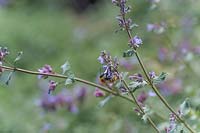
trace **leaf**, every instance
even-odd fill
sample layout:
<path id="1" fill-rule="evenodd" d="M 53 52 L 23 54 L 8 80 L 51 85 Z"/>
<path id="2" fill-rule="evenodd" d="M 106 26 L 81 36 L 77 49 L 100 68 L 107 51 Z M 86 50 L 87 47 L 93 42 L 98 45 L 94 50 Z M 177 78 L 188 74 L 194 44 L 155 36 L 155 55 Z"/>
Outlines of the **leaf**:
<path id="1" fill-rule="evenodd" d="M 148 116 L 149 115 L 145 114 L 142 116 L 142 120 L 146 123 L 148 118 Z"/>
<path id="2" fill-rule="evenodd" d="M 153 83 L 156 84 L 158 84 L 162 82 L 166 79 L 167 73 L 163 72 L 161 74 L 153 79 Z"/>
<path id="3" fill-rule="evenodd" d="M 66 85 L 67 85 L 71 84 L 75 82 L 75 76 L 71 71 L 67 73 L 68 78 L 66 79 L 65 84 Z"/>
<path id="4" fill-rule="evenodd" d="M 188 98 L 180 105 L 180 109 L 179 107 L 181 113 L 183 114 L 181 115 L 185 115 L 184 116 L 188 114 L 190 112 L 191 108 L 190 102 Z"/>
<path id="5" fill-rule="evenodd" d="M 126 80 L 125 79 L 127 76 L 129 72 L 122 72 L 121 74 L 122 80 Z"/>
<path id="6" fill-rule="evenodd" d="M 61 66 L 62 72 L 62 74 L 64 74 L 71 69 L 70 65 L 68 61 L 67 61 Z"/>
<path id="7" fill-rule="evenodd" d="M 143 87 L 147 85 L 147 82 L 145 81 L 141 82 L 137 82 L 134 81 L 130 82 L 128 87 L 130 88 L 133 93 L 134 91 Z"/>
<path id="8" fill-rule="evenodd" d="M 128 50 L 123 53 L 123 57 L 130 57 L 134 55 L 135 51 L 132 49 L 130 49 Z"/>
<path id="9" fill-rule="evenodd" d="M 108 96 L 104 99 L 101 101 L 100 102 L 98 105 L 98 107 L 102 108 L 102 107 L 114 96 L 110 95 Z"/>
<path id="10" fill-rule="evenodd" d="M 7 84 L 5 85 L 9 85 L 9 84 L 14 73 L 14 71 L 10 72 L 7 79 L 5 83 Z"/>
<path id="11" fill-rule="evenodd" d="M 147 118 L 154 112 L 147 106 L 146 106 L 142 107 L 142 108 L 145 114 L 142 116 L 142 120 L 144 120 L 145 124 L 147 122 Z"/>
<path id="12" fill-rule="evenodd" d="M 65 81 L 65 85 L 68 85 L 73 83 L 73 80 L 69 78 L 68 77 Z"/>
<path id="13" fill-rule="evenodd" d="M 21 58 L 23 54 L 23 52 L 21 51 L 19 52 L 18 53 L 18 54 L 14 61 L 14 64 L 21 59 Z"/>
<path id="14" fill-rule="evenodd" d="M 75 76 L 74 74 L 71 70 L 71 67 L 68 61 L 67 61 L 61 66 L 62 72 L 62 74 L 66 74 L 67 76 L 67 78 L 65 82 L 65 85 L 67 85 L 71 84 L 75 82 L 75 78 L 74 80 Z"/>
<path id="15" fill-rule="evenodd" d="M 130 25 L 129 29 L 130 28 L 131 29 L 135 27 L 138 27 L 138 25 L 134 23 L 135 24 Z"/>

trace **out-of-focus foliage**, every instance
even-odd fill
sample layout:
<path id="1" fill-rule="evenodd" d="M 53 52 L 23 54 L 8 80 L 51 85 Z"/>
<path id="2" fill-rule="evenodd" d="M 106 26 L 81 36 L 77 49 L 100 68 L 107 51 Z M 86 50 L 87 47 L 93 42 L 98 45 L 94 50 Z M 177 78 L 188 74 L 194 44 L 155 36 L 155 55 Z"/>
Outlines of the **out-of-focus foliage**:
<path id="1" fill-rule="evenodd" d="M 20 61 L 17 62 L 17 66 L 28 69 L 36 70 L 45 64 L 49 64 L 58 72 L 62 73 L 60 66 L 67 60 L 70 62 L 72 71 L 79 77 L 96 82 L 96 78 L 100 71 L 100 66 L 97 60 L 100 51 L 105 50 L 110 51 L 111 54 L 120 58 L 121 70 L 133 74 L 141 71 L 134 56 L 129 58 L 123 59 L 123 53 L 127 48 L 128 42 L 127 35 L 121 31 L 114 33 L 118 28 L 117 22 L 115 18 L 118 10 L 111 5 L 111 1 L 100 1 L 95 4 L 95 1 L 84 0 L 85 2 L 78 0 L 0 0 L 0 45 L 8 47 L 11 53 L 7 60 L 14 60 L 19 51 L 24 51 Z M 199 68 L 200 64 L 200 8 L 200 1 L 190 0 L 165 0 L 161 1 L 155 5 L 146 0 L 135 0 L 129 1 L 132 7 L 132 12 L 130 16 L 139 26 L 132 31 L 142 38 L 143 42 L 142 46 L 138 49 L 149 71 L 153 70 L 158 74 L 163 71 L 168 73 L 166 81 L 158 85 L 162 93 L 173 107 L 178 110 L 179 105 L 188 97 L 191 103 L 191 109 L 186 117 L 188 122 L 198 131 L 200 131 L 200 88 L 200 72 Z M 46 111 L 41 108 L 41 100 L 44 94 L 47 83 L 42 81 L 38 82 L 37 77 L 19 73 L 15 73 L 10 82 L 9 86 L 6 86 L 3 79 L 7 73 L 1 78 L 0 97 L 0 132 L 27 132 L 31 133 L 48 131 L 53 132 L 87 133 L 89 132 L 100 133 L 104 132 L 107 133 L 129 133 L 155 132 L 149 125 L 144 123 L 141 119 L 134 111 L 134 105 L 118 98 L 112 98 L 105 104 L 103 108 L 99 108 L 98 104 L 103 99 L 94 97 L 93 92 L 95 88 L 87 86 L 87 94 L 83 103 L 76 102 L 78 110 L 75 114 L 67 108 L 59 108 L 55 111 Z M 149 96 L 144 104 L 148 104 L 153 111 L 152 116 L 153 120 L 162 128 L 168 126 L 168 122 L 169 112 L 158 99 L 157 97 Z M 71 95 L 77 95 L 75 91 L 77 87 L 72 85 L 62 90 L 57 90 L 52 94 L 56 96 L 61 92 L 69 91 Z M 136 91 L 137 96 L 142 92 L 150 93 L 150 87 L 146 87 Z M 148 24 L 152 24 L 151 29 L 147 29 Z"/>

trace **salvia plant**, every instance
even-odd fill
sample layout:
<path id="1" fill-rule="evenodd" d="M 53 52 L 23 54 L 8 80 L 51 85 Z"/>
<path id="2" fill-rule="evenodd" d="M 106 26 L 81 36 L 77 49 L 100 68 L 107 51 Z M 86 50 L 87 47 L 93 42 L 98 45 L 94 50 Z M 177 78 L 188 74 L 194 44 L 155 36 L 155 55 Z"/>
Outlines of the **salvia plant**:
<path id="1" fill-rule="evenodd" d="M 63 71 L 61 73 L 57 72 L 50 65 L 46 64 L 36 71 L 27 70 L 17 67 L 17 63 L 21 58 L 24 52 L 19 52 L 13 62 L 8 61 L 6 57 L 10 54 L 6 47 L 0 47 L 0 71 L 2 76 L 6 70 L 10 72 L 5 80 L 7 86 L 11 80 L 14 73 L 19 72 L 33 75 L 37 75 L 38 80 L 46 80 L 48 83 L 48 91 L 45 90 L 44 95 L 39 104 L 44 110 L 53 111 L 60 107 L 66 107 L 71 113 L 78 113 L 78 105 L 84 101 L 86 95 L 88 95 L 86 86 L 77 86 L 72 90 L 65 90 L 61 93 L 55 94 L 54 90 L 64 85 L 68 87 L 72 84 L 82 83 L 94 87 L 94 96 L 99 97 L 104 99 L 98 104 L 101 108 L 113 97 L 118 97 L 134 104 L 133 112 L 137 114 L 145 123 L 151 125 L 155 132 L 178 133 L 187 133 L 189 132 L 194 133 L 196 132 L 187 122 L 188 113 L 192 113 L 190 99 L 186 99 L 178 108 L 174 109 L 161 94 L 157 87 L 162 86 L 167 86 L 169 81 L 165 81 L 168 74 L 165 72 L 156 73 L 152 70 L 147 69 L 139 53 L 139 49 L 141 49 L 144 44 L 141 37 L 137 34 L 133 35 L 132 32 L 138 25 L 130 18 L 128 13 L 131 12 L 132 7 L 128 4 L 127 0 L 111 0 L 114 7 L 119 9 L 119 12 L 116 18 L 119 27 L 117 31 L 126 33 L 128 37 L 127 42 L 127 49 L 123 51 L 122 57 L 127 58 L 134 56 L 137 60 L 142 72 L 130 73 L 120 71 L 120 66 L 124 64 L 127 68 L 131 67 L 125 64 L 116 57 L 114 57 L 106 50 L 101 51 L 97 61 L 100 63 L 102 72 L 99 74 L 97 83 L 91 82 L 78 77 L 76 75 L 71 69 L 70 63 L 67 61 L 59 68 Z M 150 97 L 155 97 L 156 95 L 166 108 L 170 111 L 169 120 L 166 120 L 168 124 L 161 128 L 151 117 L 158 114 L 148 105 L 144 102 Z M 155 34 L 160 34 L 166 30 L 166 23 L 162 22 L 154 24 L 152 23 L 147 25 L 147 31 L 157 33 Z M 162 61 L 169 59 L 166 55 L 170 52 L 165 48 L 159 48 L 159 60 Z M 135 93 L 136 91 L 145 87 L 151 88 L 148 94 L 144 91 L 137 95 Z M 179 51 L 173 56 L 175 60 L 184 54 L 183 51 Z M 154 9 L 159 0 L 151 0 L 152 6 Z"/>

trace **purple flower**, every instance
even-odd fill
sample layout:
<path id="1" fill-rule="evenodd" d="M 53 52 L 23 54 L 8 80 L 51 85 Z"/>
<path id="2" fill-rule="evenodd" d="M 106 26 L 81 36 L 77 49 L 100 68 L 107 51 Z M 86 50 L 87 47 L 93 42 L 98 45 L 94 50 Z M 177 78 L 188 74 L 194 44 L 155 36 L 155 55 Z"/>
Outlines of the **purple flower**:
<path id="1" fill-rule="evenodd" d="M 87 88 L 83 86 L 78 86 L 80 87 L 75 88 L 75 95 L 78 101 L 82 103 L 82 101 L 83 103 L 85 99 L 87 94 Z"/>
<path id="2" fill-rule="evenodd" d="M 42 74 L 51 74 L 55 73 L 52 71 L 52 67 L 51 66 L 46 64 L 47 65 L 43 65 L 45 66 L 40 69 L 37 70 Z M 48 77 L 49 76 L 43 75 L 38 75 L 38 77 L 39 79 L 44 78 L 44 79 Z"/>
<path id="3" fill-rule="evenodd" d="M 143 92 L 140 93 L 137 98 L 138 102 L 142 103 L 143 104 L 146 100 L 148 98 L 148 94 L 143 91 Z"/>
<path id="4" fill-rule="evenodd" d="M 58 83 L 52 80 L 50 80 L 49 83 L 49 89 L 48 94 L 52 93 L 50 92 L 53 91 L 54 91 Z"/>
<path id="5" fill-rule="evenodd" d="M 118 22 L 119 26 L 119 27 L 124 28 L 125 27 L 125 23 L 121 16 L 117 16 L 116 18 Z"/>
<path id="6" fill-rule="evenodd" d="M 148 96 L 153 97 L 157 96 L 156 95 L 155 92 L 151 91 L 149 91 L 148 94 Z"/>
<path id="7" fill-rule="evenodd" d="M 165 30 L 166 24 L 163 22 L 162 22 L 159 24 L 154 23 L 156 24 L 147 24 L 147 26 L 146 27 L 148 32 L 152 32 L 152 31 L 158 34 L 160 34 L 164 32 Z"/>
<path id="8" fill-rule="evenodd" d="M 55 111 L 57 109 L 56 106 L 57 105 L 56 98 L 55 96 L 47 95 L 46 95 L 42 98 L 40 106 L 45 110 L 48 111 Z"/>
<path id="9" fill-rule="evenodd" d="M 98 60 L 101 64 L 104 64 L 105 62 L 103 57 L 101 55 L 100 57 L 99 55 Z"/>
<path id="10" fill-rule="evenodd" d="M 166 127 L 165 129 L 166 133 L 170 133 L 172 131 L 176 128 L 176 118 L 175 114 L 171 113 L 170 115 L 169 122 L 169 127 Z"/>
<path id="11" fill-rule="evenodd" d="M 159 62 L 160 61 L 165 61 L 167 59 L 168 49 L 163 47 L 161 48 L 159 48 L 158 55 Z"/>
<path id="12" fill-rule="evenodd" d="M 4 70 L 1 66 L 2 66 L 2 62 L 0 60 L 0 75 Z"/>
<path id="13" fill-rule="evenodd" d="M 112 3 L 117 6 L 119 5 L 119 0 L 112 0 Z"/>
<path id="14" fill-rule="evenodd" d="M 151 79 L 153 79 L 157 76 L 156 75 L 154 71 L 150 71 L 152 72 L 149 72 L 149 75 Z"/>
<path id="15" fill-rule="evenodd" d="M 195 54 L 200 55 L 200 46 L 197 46 L 192 49 L 192 50 L 194 53 Z"/>
<path id="16" fill-rule="evenodd" d="M 136 36 L 133 37 L 133 38 L 129 40 L 129 43 L 130 47 L 131 47 L 135 48 L 140 47 L 138 46 L 142 44 L 142 39 L 140 37 Z"/>
<path id="17" fill-rule="evenodd" d="M 5 57 L 6 56 L 10 53 L 9 52 L 7 48 L 5 47 L 0 47 L 0 61 L 4 61 L 3 60 Z"/>
<path id="18" fill-rule="evenodd" d="M 10 0 L 0 0 L 0 7 L 6 7 L 10 2 Z"/>
<path id="19" fill-rule="evenodd" d="M 180 79 L 176 79 L 172 78 L 173 79 L 169 79 L 162 83 L 157 85 L 158 87 L 161 91 L 163 95 L 174 95 L 180 93 L 182 88 L 182 81 Z"/>
<path id="20" fill-rule="evenodd" d="M 133 63 L 127 60 L 126 61 L 123 57 L 123 59 L 121 59 L 119 64 L 125 68 L 127 70 L 131 70 L 133 67 Z"/>
<path id="21" fill-rule="evenodd" d="M 94 96 L 98 97 L 102 97 L 105 96 L 105 93 L 99 89 L 97 88 L 96 87 L 94 94 Z"/>
<path id="22" fill-rule="evenodd" d="M 68 111 L 69 111 L 74 114 L 77 114 L 79 111 L 78 106 L 77 108 L 76 104 L 72 103 L 73 104 L 68 104 L 68 108 L 67 106 Z"/>
<path id="23" fill-rule="evenodd" d="M 138 82 L 143 82 L 143 78 L 141 74 L 136 74 L 129 76 L 130 81 L 131 80 L 134 80 Z"/>
<path id="24" fill-rule="evenodd" d="M 147 31 L 149 32 L 154 30 L 155 26 L 154 24 L 147 24 Z"/>

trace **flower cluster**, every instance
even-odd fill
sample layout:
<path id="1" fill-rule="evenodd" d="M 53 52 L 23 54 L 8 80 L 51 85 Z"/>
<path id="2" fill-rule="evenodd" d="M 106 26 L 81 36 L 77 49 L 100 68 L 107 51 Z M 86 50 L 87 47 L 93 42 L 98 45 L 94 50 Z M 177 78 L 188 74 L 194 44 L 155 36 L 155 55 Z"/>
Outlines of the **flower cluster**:
<path id="1" fill-rule="evenodd" d="M 148 25 L 146 27 L 148 32 L 155 32 L 156 34 L 160 34 L 164 32 L 166 27 L 166 24 L 163 22 L 159 23 L 161 24 L 153 23 L 146 24 Z"/>
<path id="2" fill-rule="evenodd" d="M 142 104 L 147 100 L 148 96 L 148 94 L 146 92 L 142 91 L 137 97 L 137 101 L 141 103 Z"/>
<path id="3" fill-rule="evenodd" d="M 119 14 L 116 18 L 118 22 L 120 29 L 120 30 L 124 30 L 126 29 L 130 30 L 134 27 L 138 26 L 137 24 L 133 23 L 132 19 L 128 18 L 127 21 L 124 17 L 124 15 L 128 13 L 129 11 L 130 13 L 131 7 L 132 6 L 126 5 L 127 0 L 112 0 L 112 3 L 116 6 L 120 8 L 120 16 Z"/>
<path id="4" fill-rule="evenodd" d="M 172 61 L 174 62 L 175 61 L 181 60 L 190 61 L 195 56 L 199 56 L 200 54 L 200 46 L 193 46 L 189 40 L 187 39 L 183 39 L 178 45 L 173 48 L 176 50 L 172 51 L 169 49 L 165 47 L 161 47 L 158 51 L 158 57 L 159 61 L 163 62 L 170 61 L 168 62 Z"/>
<path id="5" fill-rule="evenodd" d="M 170 123 L 169 127 L 166 127 L 165 129 L 166 133 L 170 133 L 174 130 L 175 130 L 177 124 L 176 123 L 176 118 L 175 114 L 171 113 L 169 119 L 169 125 Z"/>
<path id="6" fill-rule="evenodd" d="M 129 40 L 129 46 L 132 48 L 138 48 L 142 43 L 142 39 L 136 35 L 137 36 L 135 36 Z"/>
<path id="7" fill-rule="evenodd" d="M 48 88 L 48 94 L 52 93 L 50 92 L 53 91 L 54 91 L 56 87 L 58 84 L 58 83 L 52 80 L 50 80 L 48 86 L 49 90 Z"/>
<path id="8" fill-rule="evenodd" d="M 46 64 L 47 65 L 43 65 L 45 66 L 37 70 L 42 74 L 53 74 L 54 73 L 52 67 L 51 66 Z M 38 79 L 40 79 L 44 78 L 45 79 L 49 77 L 45 75 L 38 75 Z"/>
<path id="9" fill-rule="evenodd" d="M 109 53 L 105 52 L 107 51 L 102 51 L 99 57 L 98 56 L 98 61 L 102 64 L 103 70 L 104 71 L 100 76 L 100 82 L 104 84 L 104 83 L 108 84 L 112 84 L 119 79 L 120 76 L 117 70 L 119 65 L 119 62 L 117 58 L 112 59 L 112 58 Z"/>
<path id="10" fill-rule="evenodd" d="M 8 49 L 5 47 L 0 47 L 0 61 L 1 63 L 4 59 L 9 53 Z"/>
<path id="11" fill-rule="evenodd" d="M 152 80 L 153 79 L 156 77 L 156 73 L 154 71 L 150 71 L 152 72 L 149 72 L 149 76 Z"/>
<path id="12" fill-rule="evenodd" d="M 38 105 L 41 107 L 46 111 L 55 111 L 60 107 L 65 108 L 69 111 L 76 114 L 77 112 L 78 114 L 78 103 L 82 103 L 81 104 L 84 102 L 87 95 L 87 88 L 83 86 L 79 86 L 74 88 L 74 91 L 63 90 L 62 92 L 56 95 L 47 95 L 46 92 L 40 100 Z"/>
<path id="13" fill-rule="evenodd" d="M 118 22 L 120 29 L 120 30 L 124 30 L 126 29 L 130 34 L 130 30 L 131 31 L 133 27 L 137 27 L 138 25 L 134 23 L 133 22 L 131 18 L 128 18 L 126 19 L 125 15 L 129 12 L 131 11 L 131 6 L 127 5 L 126 4 L 127 0 L 112 0 L 112 3 L 116 6 L 120 8 L 120 13 L 116 18 Z M 135 49 L 139 47 L 142 43 L 142 39 L 136 35 L 133 37 L 132 37 L 129 35 L 130 38 L 129 43 L 130 48 L 134 48 Z"/>
<path id="14" fill-rule="evenodd" d="M 162 94 L 166 96 L 169 95 L 174 95 L 180 93 L 182 89 L 182 80 L 180 79 L 170 78 L 172 79 L 168 79 L 164 82 L 157 85 L 157 86 L 160 90 Z"/>
<path id="15" fill-rule="evenodd" d="M 126 13 L 130 12 L 130 6 L 127 6 L 126 4 L 127 0 L 112 0 L 112 3 L 116 6 L 120 7 L 120 11 L 122 14 L 126 14 Z"/>
<path id="16" fill-rule="evenodd" d="M 46 66 L 45 64 L 42 68 L 38 69 L 39 73 L 44 74 L 54 74 L 53 70 L 51 66 L 46 64 Z M 58 84 L 56 81 L 50 80 L 49 79 L 48 86 L 48 94 L 49 94 L 53 91 L 54 91 L 56 87 Z M 47 79 L 48 77 L 48 75 L 38 75 L 38 79 Z"/>

